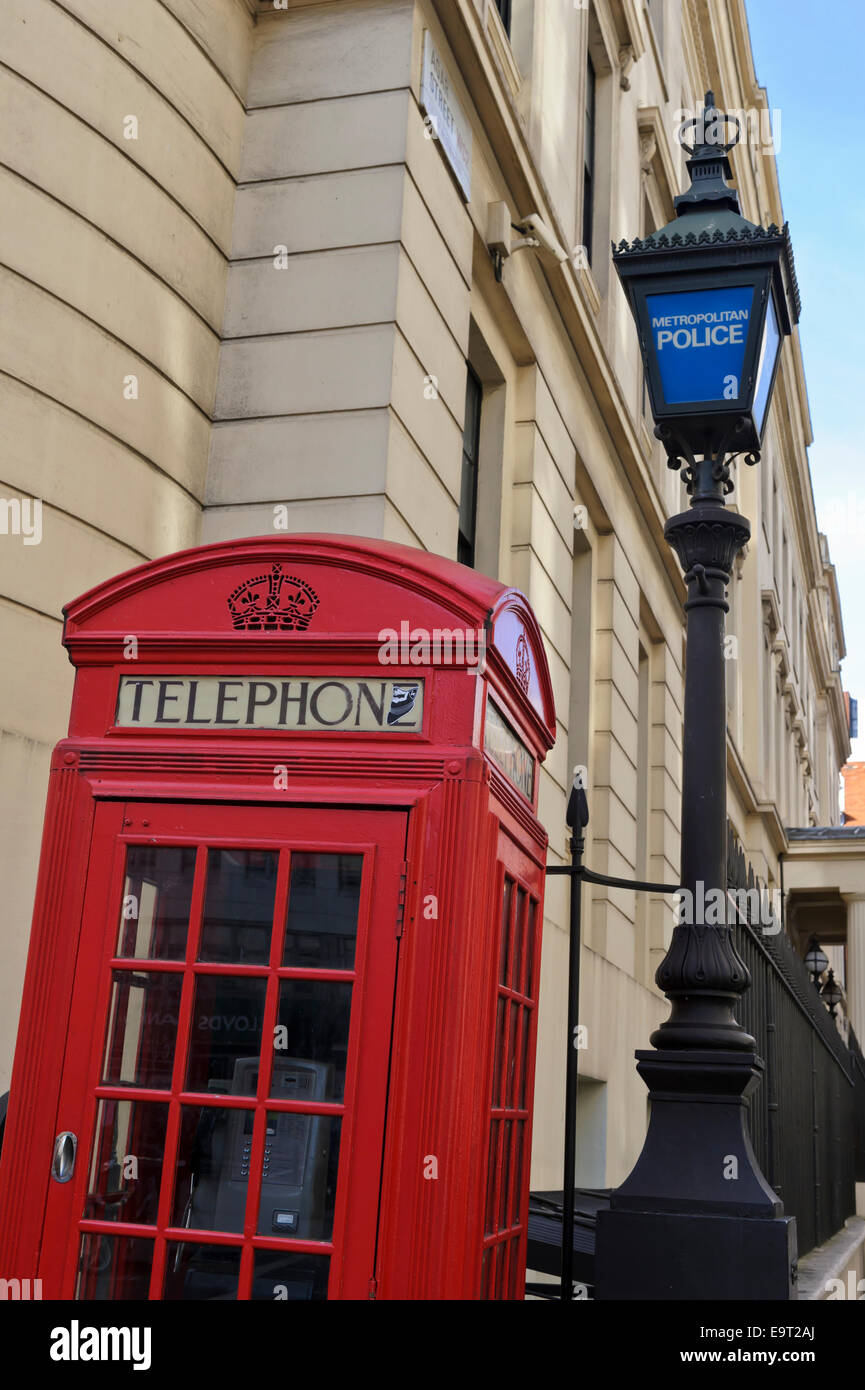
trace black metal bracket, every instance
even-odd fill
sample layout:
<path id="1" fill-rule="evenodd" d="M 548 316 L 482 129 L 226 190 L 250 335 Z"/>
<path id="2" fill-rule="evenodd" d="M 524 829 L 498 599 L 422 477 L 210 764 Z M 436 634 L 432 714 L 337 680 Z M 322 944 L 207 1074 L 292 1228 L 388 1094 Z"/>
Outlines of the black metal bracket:
<path id="1" fill-rule="evenodd" d="M 545 872 L 549 875 L 561 874 L 581 878 L 588 882 L 606 886 L 630 888 L 640 891 L 672 893 L 680 892 L 681 885 L 669 885 L 643 881 L 625 879 L 598 873 L 582 865 L 556 865 L 547 867 Z"/>

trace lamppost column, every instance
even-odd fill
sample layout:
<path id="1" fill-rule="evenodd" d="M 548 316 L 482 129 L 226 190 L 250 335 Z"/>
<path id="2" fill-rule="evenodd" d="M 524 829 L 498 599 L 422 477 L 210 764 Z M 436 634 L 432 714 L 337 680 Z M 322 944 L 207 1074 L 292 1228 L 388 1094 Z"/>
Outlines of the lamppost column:
<path id="1" fill-rule="evenodd" d="M 735 556 L 750 537 L 750 522 L 727 508 L 722 497 L 729 470 L 710 459 L 696 460 L 690 472 L 693 501 L 689 510 L 668 520 L 664 534 L 679 557 L 687 587 L 683 755 L 680 923 L 675 927 L 671 946 L 655 978 L 672 1003 L 671 1016 L 650 1038 L 656 1048 L 731 1048 L 751 1052 L 756 1044 L 733 1017 L 733 1007 L 749 982 L 747 969 L 737 952 L 726 914 L 726 699 L 724 643 L 728 585 Z"/>

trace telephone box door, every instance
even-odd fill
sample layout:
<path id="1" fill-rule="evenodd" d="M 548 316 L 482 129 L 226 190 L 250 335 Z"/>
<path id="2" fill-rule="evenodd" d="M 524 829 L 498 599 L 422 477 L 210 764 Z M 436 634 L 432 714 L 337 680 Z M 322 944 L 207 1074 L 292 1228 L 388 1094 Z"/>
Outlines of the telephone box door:
<path id="1" fill-rule="evenodd" d="M 52 1169 L 31 1178 L 46 1206 L 40 1273 L 46 1297 L 66 1299 L 259 1299 L 368 1298 L 373 1274 L 397 949 L 397 917 L 407 818 L 395 811 L 105 802 L 97 805 Z"/>

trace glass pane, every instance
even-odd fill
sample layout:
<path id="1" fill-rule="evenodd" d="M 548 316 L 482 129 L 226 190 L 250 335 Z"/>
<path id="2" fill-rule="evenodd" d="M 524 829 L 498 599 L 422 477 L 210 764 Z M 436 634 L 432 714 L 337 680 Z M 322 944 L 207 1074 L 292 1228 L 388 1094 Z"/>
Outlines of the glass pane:
<path id="1" fill-rule="evenodd" d="M 177 1158 L 172 1225 L 197 1230 L 215 1230 L 234 1233 L 243 1232 L 254 1114 L 254 1110 L 196 1106 L 183 1108 Z"/>
<path id="2" fill-rule="evenodd" d="M 481 1282 L 481 1299 L 489 1299 L 490 1295 L 490 1281 L 494 1255 L 494 1247 L 488 1247 L 483 1250 L 482 1259 Z"/>
<path id="3" fill-rule="evenodd" d="M 363 859 L 362 855 L 313 853 L 294 853 L 292 857 L 290 888 L 283 965 L 352 970 L 354 966 Z"/>
<path id="4" fill-rule="evenodd" d="M 515 929 L 513 975 L 512 979 L 513 987 L 516 991 L 522 991 L 523 986 L 524 945 L 526 921 L 526 903 L 527 895 L 523 887 L 518 887 L 517 893 Z"/>
<path id="5" fill-rule="evenodd" d="M 500 1243 L 494 1247 L 494 1254 L 495 1266 L 492 1284 L 493 1284 L 493 1297 L 498 1300 L 503 1297 L 502 1283 L 504 1268 L 504 1262 L 505 1248 L 504 1244 Z"/>
<path id="6" fill-rule="evenodd" d="M 499 980 L 501 984 L 507 986 L 509 979 L 510 953 L 510 916 L 513 885 L 513 881 L 505 875 L 502 903 L 501 927 L 500 968 Z"/>
<path id="7" fill-rule="evenodd" d="M 332 1234 L 341 1123 L 340 1117 L 271 1111 L 268 1115 L 257 1233 L 264 1235 L 284 1235 L 304 1239 L 329 1240 Z"/>
<path id="8" fill-rule="evenodd" d="M 166 1263 L 163 1298 L 169 1300 L 236 1301 L 241 1252 L 239 1247 L 168 1242 L 166 1248 Z"/>
<path id="9" fill-rule="evenodd" d="M 143 959 L 182 960 L 185 956 L 196 853 L 194 847 L 148 846 L 131 845 L 127 848 L 125 881 L 116 952 L 118 956 Z"/>
<path id="10" fill-rule="evenodd" d="M 511 1121 L 503 1121 L 501 1169 L 498 1208 L 498 1230 L 507 1229 L 507 1206 L 508 1186 L 510 1175 L 511 1141 Z"/>
<path id="11" fill-rule="evenodd" d="M 190 1033 L 189 1055 L 186 1081 L 187 1089 L 248 1096 L 254 1095 L 257 1082 L 266 982 L 264 978 L 199 975 L 197 979 Z"/>
<path id="12" fill-rule="evenodd" d="M 523 1011 L 521 1045 L 521 1056 L 519 1072 L 519 1084 L 517 1106 L 521 1109 L 526 1107 L 529 1041 L 532 1023 L 532 1012 L 525 1007 Z"/>
<path id="13" fill-rule="evenodd" d="M 521 1237 L 517 1235 L 509 1242 L 510 1254 L 507 1297 L 512 1300 L 521 1299 L 524 1295 L 525 1274 L 521 1267 L 519 1256 L 519 1249 Z"/>
<path id="14" fill-rule="evenodd" d="M 486 1236 L 496 1232 L 495 1189 L 498 1159 L 498 1143 L 501 1121 L 494 1120 L 491 1122 L 490 1137 L 484 1231 Z"/>
<path id="15" fill-rule="evenodd" d="M 519 1035 L 523 1007 L 516 1003 L 510 1003 L 510 1029 L 508 1043 L 508 1063 L 507 1067 L 505 1104 L 506 1108 L 515 1108 L 516 1061 L 518 1053 Z"/>
<path id="16" fill-rule="evenodd" d="M 148 1238 L 85 1233 L 81 1239 L 78 1273 L 75 1296 L 75 1301 L 104 1300 L 147 1300 L 153 1261 L 154 1242 Z"/>
<path id="17" fill-rule="evenodd" d="M 534 983 L 533 977 L 534 965 L 534 947 L 536 907 L 536 901 L 530 897 L 528 905 L 528 915 L 526 933 L 526 959 L 524 992 L 530 998 L 534 998 L 532 991 Z"/>
<path id="18" fill-rule="evenodd" d="M 244 964 L 267 964 L 269 960 L 278 860 L 278 852 L 252 849 L 210 849 L 208 853 L 206 891 L 198 959 L 205 961 Z"/>
<path id="19" fill-rule="evenodd" d="M 255 1301 L 299 1301 L 326 1300 L 327 1294 L 330 1257 L 309 1254 L 258 1250 L 255 1254 L 251 1299 Z"/>
<path id="20" fill-rule="evenodd" d="M 146 972 L 114 971 L 102 1078 L 104 1084 L 133 1085 L 155 1089 L 170 1089 L 183 976 L 173 972 Z"/>
<path id="21" fill-rule="evenodd" d="M 303 1099 L 337 1101 L 343 1098 L 352 990 L 352 984 L 334 981 L 292 979 L 280 981 L 278 1018 L 274 1041 L 278 1052 L 275 1059 L 271 1095 L 288 1099 L 293 1092 Z M 299 1065 L 304 1068 L 295 1081 L 290 1078 Z"/>
<path id="22" fill-rule="evenodd" d="M 499 995 L 497 1002 L 495 1055 L 494 1080 L 493 1087 L 492 1108 L 502 1108 L 504 1103 L 502 1091 L 504 1071 L 504 1062 L 506 1042 L 506 1017 L 507 1001 Z"/>
<path id="23" fill-rule="evenodd" d="M 136 1101 L 102 1099 L 99 1103 L 91 1160 L 87 1200 L 84 1214 L 87 1219 L 145 1224 L 156 1224 L 168 1112 L 168 1105 Z"/>
<path id="24" fill-rule="evenodd" d="M 510 1225 L 516 1225 L 520 1219 L 523 1154 L 523 1142 L 525 1130 L 525 1121 L 515 1121 L 514 1126 L 514 1144 L 513 1177 L 511 1188 Z"/>

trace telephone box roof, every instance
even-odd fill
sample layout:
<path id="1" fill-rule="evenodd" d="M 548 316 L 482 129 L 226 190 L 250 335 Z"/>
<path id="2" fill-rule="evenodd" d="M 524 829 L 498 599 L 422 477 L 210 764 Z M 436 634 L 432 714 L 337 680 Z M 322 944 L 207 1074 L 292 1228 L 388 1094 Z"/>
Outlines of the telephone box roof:
<path id="1" fill-rule="evenodd" d="M 418 626 L 456 627 L 485 631 L 492 668 L 500 662 L 534 707 L 550 747 L 555 738 L 555 712 L 549 670 L 540 629 L 524 594 L 450 559 L 399 543 L 351 535 L 289 533 L 224 541 L 166 555 L 107 580 L 64 606 L 64 642 L 75 665 L 105 662 L 128 633 L 163 651 L 206 645 L 215 652 L 240 643 L 251 652 L 281 641 L 317 643 L 335 639 L 372 641 L 380 630 L 399 630 L 405 619 Z M 271 566 L 270 573 L 302 581 L 304 564 L 315 566 L 318 573 L 344 575 L 301 631 L 275 632 L 240 630 L 230 610 L 233 588 L 239 581 L 252 582 L 243 567 Z M 532 652 L 529 681 L 522 682 L 518 646 L 522 638 Z"/>

